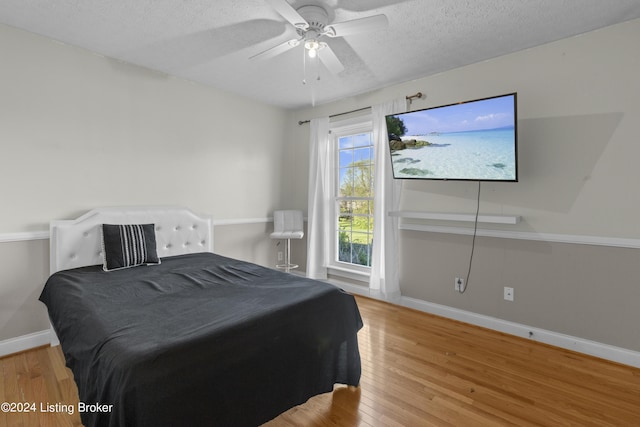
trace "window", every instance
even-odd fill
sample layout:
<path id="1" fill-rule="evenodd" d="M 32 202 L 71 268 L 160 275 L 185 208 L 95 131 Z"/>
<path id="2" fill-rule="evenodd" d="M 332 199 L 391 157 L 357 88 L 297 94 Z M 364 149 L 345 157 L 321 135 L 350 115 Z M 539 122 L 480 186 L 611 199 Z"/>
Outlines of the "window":
<path id="1" fill-rule="evenodd" d="M 374 150 L 372 136 L 372 125 L 369 121 L 359 124 L 332 129 L 336 159 L 336 172 L 334 194 L 334 209 L 333 214 L 334 224 L 332 266 L 357 272 L 367 273 L 371 264 L 371 251 L 373 239 L 373 198 Z"/>

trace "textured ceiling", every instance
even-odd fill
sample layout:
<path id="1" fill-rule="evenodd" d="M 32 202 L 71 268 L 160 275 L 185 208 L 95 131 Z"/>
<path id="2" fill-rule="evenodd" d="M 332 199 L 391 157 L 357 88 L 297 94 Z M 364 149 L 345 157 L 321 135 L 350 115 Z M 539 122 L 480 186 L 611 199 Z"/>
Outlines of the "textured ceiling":
<path id="1" fill-rule="evenodd" d="M 303 47 L 299 46 L 271 59 L 250 61 L 251 56 L 297 36 L 294 28 L 263 0 L 0 0 L 0 22 L 131 63 L 230 91 L 263 102 L 287 108 L 309 107 L 462 66 L 640 17 L 640 0 L 292 0 L 288 1 L 296 8 L 307 4 L 323 5 L 328 9 L 330 22 L 339 22 L 384 13 L 390 23 L 377 31 L 326 40 L 346 68 L 334 76 L 320 64 L 307 63 L 306 74 L 307 84 L 303 84 Z"/>

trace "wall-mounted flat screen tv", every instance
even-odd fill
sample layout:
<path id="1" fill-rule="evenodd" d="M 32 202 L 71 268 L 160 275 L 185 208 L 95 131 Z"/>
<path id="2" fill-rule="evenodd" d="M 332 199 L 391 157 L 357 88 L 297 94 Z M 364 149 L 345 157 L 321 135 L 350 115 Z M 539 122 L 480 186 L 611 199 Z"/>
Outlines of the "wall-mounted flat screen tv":
<path id="1" fill-rule="evenodd" d="M 461 180 L 484 181 L 507 181 L 514 182 L 518 181 L 517 136 L 517 93 L 509 94 L 386 116 L 394 178 L 399 179 Z"/>

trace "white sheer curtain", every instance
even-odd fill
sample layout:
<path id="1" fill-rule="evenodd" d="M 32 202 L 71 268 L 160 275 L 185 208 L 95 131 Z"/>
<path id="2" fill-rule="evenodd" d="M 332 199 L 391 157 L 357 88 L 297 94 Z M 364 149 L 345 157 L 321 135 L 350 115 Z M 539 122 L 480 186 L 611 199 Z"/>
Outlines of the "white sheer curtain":
<path id="1" fill-rule="evenodd" d="M 327 279 L 326 263 L 329 258 L 330 239 L 332 235 L 331 230 L 331 214 L 330 210 L 331 204 L 330 195 L 333 166 L 333 158 L 329 134 L 329 117 L 312 119 L 310 123 L 310 154 L 309 173 L 307 247 L 307 276 L 316 279 Z"/>
<path id="2" fill-rule="evenodd" d="M 397 217 L 389 217 L 388 212 L 399 209 L 402 181 L 393 179 L 390 156 L 385 115 L 399 113 L 407 111 L 407 102 L 406 97 L 372 107 L 375 174 L 374 179 L 374 233 L 371 272 L 369 286 L 372 294 L 377 294 L 388 299 L 393 299 L 400 296 L 398 265 L 398 238 L 399 234 Z"/>

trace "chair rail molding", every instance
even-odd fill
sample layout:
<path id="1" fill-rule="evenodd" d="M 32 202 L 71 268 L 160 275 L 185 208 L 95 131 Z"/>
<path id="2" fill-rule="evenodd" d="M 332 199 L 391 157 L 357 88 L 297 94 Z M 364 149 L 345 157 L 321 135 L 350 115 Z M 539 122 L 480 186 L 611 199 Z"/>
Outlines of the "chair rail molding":
<path id="1" fill-rule="evenodd" d="M 50 234 L 48 230 L 44 231 L 34 231 L 16 232 L 0 233 L 0 243 L 6 243 L 23 241 L 46 240 L 50 238 Z M 226 219 L 213 220 L 213 226 L 228 226 L 232 225 L 255 224 L 274 222 L 272 217 L 262 217 L 260 218 L 248 218 Z"/>
<path id="2" fill-rule="evenodd" d="M 640 239 L 615 237 L 553 233 L 544 233 L 528 231 L 504 230 L 499 230 L 487 228 L 479 228 L 475 231 L 478 236 L 522 240 L 540 241 L 551 243 L 561 243 L 615 247 L 636 249 L 640 248 Z M 429 224 L 428 222 L 421 223 L 417 222 L 404 221 L 405 219 L 412 220 L 430 220 L 458 222 L 475 222 L 475 214 L 457 213 L 429 212 L 403 211 L 390 211 L 388 215 L 400 218 L 398 226 L 399 230 L 448 234 L 471 235 L 475 232 L 473 228 Z M 518 215 L 508 215 L 486 214 L 478 216 L 478 223 L 517 225 L 523 218 Z"/>
<path id="3" fill-rule="evenodd" d="M 391 211 L 388 215 L 402 218 L 415 219 L 438 220 L 466 222 L 474 222 L 476 218 L 475 214 L 446 213 L 444 212 L 429 212 L 407 211 Z M 521 221 L 521 216 L 517 215 L 482 214 L 478 216 L 478 223 L 517 224 Z"/>
<path id="4" fill-rule="evenodd" d="M 5 243 L 23 241 L 40 240 L 44 240 L 49 239 L 49 230 L 45 231 L 38 231 L 22 232 L 4 233 L 0 233 L 0 243 Z"/>

